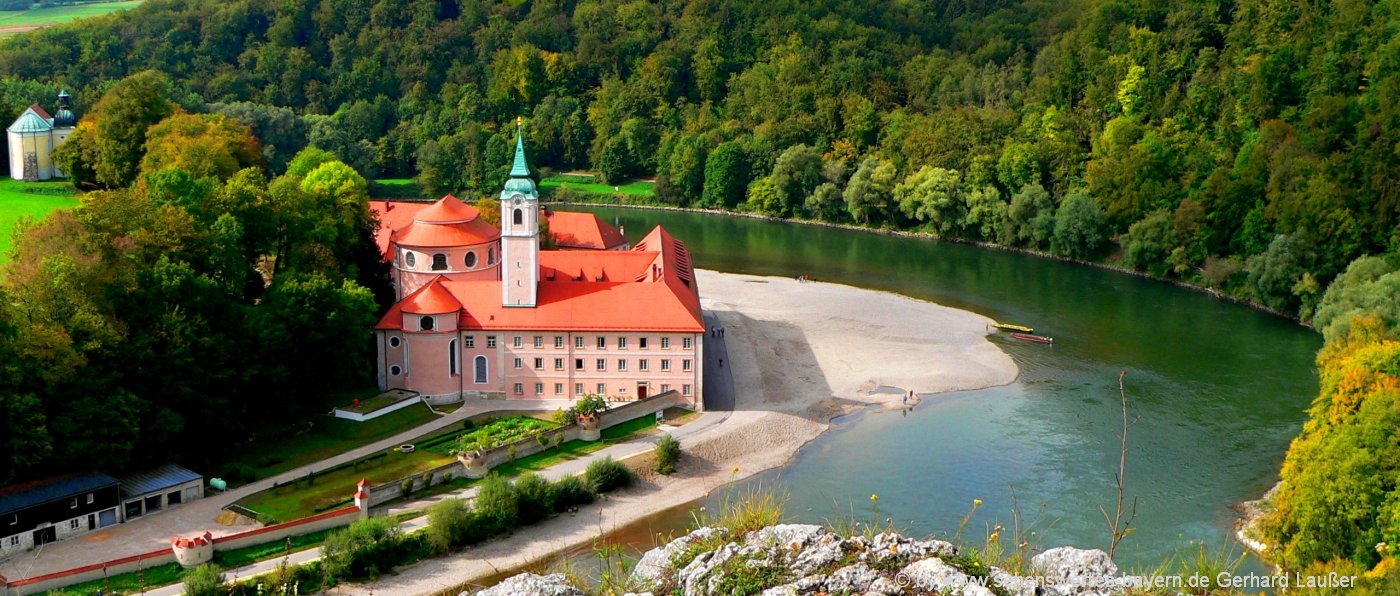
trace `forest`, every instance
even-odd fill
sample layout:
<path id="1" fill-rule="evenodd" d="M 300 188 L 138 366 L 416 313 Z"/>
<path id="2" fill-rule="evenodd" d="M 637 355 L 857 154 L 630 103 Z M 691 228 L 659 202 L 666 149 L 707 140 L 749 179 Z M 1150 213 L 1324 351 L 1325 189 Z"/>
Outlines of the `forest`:
<path id="1" fill-rule="evenodd" d="M 276 348 L 237 344 L 279 301 L 358 296 L 374 287 L 373 276 L 331 264 L 365 257 L 354 241 L 354 218 L 327 216 L 344 234 L 317 235 L 322 223 L 296 223 L 300 207 L 319 200 L 308 163 L 336 163 L 365 177 L 413 177 L 432 195 L 489 196 L 504 179 L 517 118 L 522 118 L 533 163 L 551 170 L 595 170 L 605 181 L 654 176 L 659 202 L 923 232 L 1113 264 L 1206 287 L 1314 324 L 1330 338 L 1320 363 L 1324 384 L 1313 419 L 1289 456 L 1274 538 L 1286 542 L 1291 566 L 1338 559 L 1368 568 L 1379 559 L 1374 540 L 1400 541 L 1395 457 L 1370 461 L 1369 508 L 1353 510 L 1355 531 L 1315 536 L 1336 520 L 1320 502 L 1362 487 L 1327 483 L 1303 471 L 1351 453 L 1358 435 L 1394 450 L 1395 426 L 1373 425 L 1380 410 L 1351 407 L 1345 417 L 1323 407 L 1336 400 L 1330 372 L 1359 366 L 1383 375 L 1374 390 L 1393 393 L 1394 359 L 1356 346 L 1391 343 L 1400 314 L 1391 256 L 1400 244 L 1400 7 L 1393 1 L 913 0 L 636 1 L 308 0 L 149 0 L 129 12 L 17 36 L 0 44 L 0 112 L 12 116 L 66 88 L 84 120 L 67 158 L 78 186 L 95 190 L 84 209 L 46 223 L 52 239 L 21 245 L 4 285 L 15 299 L 79 327 L 49 336 L 98 353 L 63 356 L 127 376 L 148 392 L 183 362 L 155 356 L 176 347 L 193 349 L 185 362 L 247 378 L 292 366 Z M 167 147 L 137 156 L 121 120 L 159 121 L 183 118 L 148 133 L 219 138 L 249 134 L 256 144 L 226 142 L 217 166 Z M 54 411 L 43 391 L 66 391 L 79 413 L 110 380 L 69 369 L 43 372 L 61 388 L 30 380 L 5 412 Z M 87 119 L 123 80 L 146 71 L 163 73 L 165 105 L 158 114 L 112 111 L 113 118 Z M 228 298 L 196 305 L 235 312 L 167 311 L 163 319 L 103 328 L 111 308 L 188 297 L 196 288 Z M 114 236 L 134 244 L 116 266 L 93 267 L 82 247 L 57 238 L 62 227 L 108 250 Z M 86 275 L 109 276 L 106 311 L 65 297 L 61 283 L 83 283 Z M 257 270 L 256 257 L 286 250 L 287 259 L 262 296 L 239 276 Z M 163 424 L 190 432 L 204 428 L 148 407 L 132 424 L 148 442 Z M 48 266 L 47 297 L 25 287 L 25 269 Z M 225 401 L 238 401 L 213 377 L 191 381 Z M 189 321 L 218 326 L 228 342 L 207 340 Z M 149 347 L 149 356 L 105 344 L 113 337 Z M 103 200 L 124 215 L 88 222 Z M 31 326 L 11 324 L 10 349 L 33 350 L 16 336 Z M 195 247 L 165 247 L 179 225 Z M 47 422 L 57 438 L 70 420 L 55 416 Z M 269 209 L 266 224 L 243 201 Z M 280 399 L 260 383 L 256 399 Z"/>

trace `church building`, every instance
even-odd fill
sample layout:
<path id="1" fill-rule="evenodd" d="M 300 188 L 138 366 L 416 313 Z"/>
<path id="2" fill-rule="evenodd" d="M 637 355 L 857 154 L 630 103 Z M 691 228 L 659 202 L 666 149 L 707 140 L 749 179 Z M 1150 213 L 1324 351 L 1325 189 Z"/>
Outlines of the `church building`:
<path id="1" fill-rule="evenodd" d="M 433 401 L 453 401 L 464 398 L 573 399 L 592 394 L 616 400 L 633 400 L 673 390 L 700 406 L 705 330 L 696 281 L 687 247 L 659 225 L 633 245 L 605 223 L 588 214 L 543 211 L 525 157 L 523 142 L 518 139 L 511 174 L 500 195 L 500 227 L 484 222 L 478 209 L 449 195 L 428 206 L 376 201 L 371 204 L 381 222 L 379 244 L 391 266 L 398 301 L 375 327 L 379 387 L 413 390 Z M 541 216 L 565 229 L 550 231 L 561 250 L 540 250 Z"/>
<path id="2" fill-rule="evenodd" d="M 52 151 L 65 142 L 75 129 L 76 119 L 69 106 L 70 96 L 65 90 L 58 94 L 58 110 L 51 116 L 38 104 L 30 105 L 7 129 L 9 164 L 11 177 L 16 180 L 33 181 L 47 180 L 65 176 L 54 164 L 51 158 Z"/>

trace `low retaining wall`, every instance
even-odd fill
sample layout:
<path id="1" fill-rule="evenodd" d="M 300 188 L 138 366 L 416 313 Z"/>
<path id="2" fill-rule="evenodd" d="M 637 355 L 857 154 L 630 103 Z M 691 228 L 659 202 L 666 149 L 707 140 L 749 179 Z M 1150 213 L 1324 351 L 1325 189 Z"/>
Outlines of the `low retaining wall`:
<path id="1" fill-rule="evenodd" d="M 369 487 L 368 506 L 372 508 L 404 496 L 404 486 L 412 481 L 411 490 L 415 492 L 466 475 L 465 467 L 458 461 L 428 471 L 397 479 L 381 485 Z M 534 436 L 495 448 L 486 453 L 486 467 L 490 469 L 512 461 L 510 448 L 515 447 L 515 459 L 530 456 L 554 448 L 554 435 L 563 435 L 560 444 L 579 439 L 580 429 L 577 424 L 572 424 L 542 433 L 546 440 L 544 445 Z M 600 417 L 600 428 L 607 428 L 677 406 L 690 406 L 692 402 L 673 390 L 646 399 L 627 403 L 604 411 Z"/>
<path id="2" fill-rule="evenodd" d="M 19 596 L 42 593 L 51 590 L 116 575 L 176 562 L 172 549 L 168 547 L 161 550 L 66 570 L 4 584 L 0 594 Z M 272 526 L 265 527 L 213 539 L 215 551 L 234 549 L 281 540 L 289 536 L 301 535 L 336 527 L 348 525 L 358 518 L 358 509 L 352 506 L 346 508 Z"/>
<path id="3" fill-rule="evenodd" d="M 367 421 L 408 407 L 415 404 L 422 403 L 424 398 L 420 395 L 416 395 L 384 407 L 364 414 L 349 411 L 338 408 L 334 409 L 333 413 L 336 418 L 346 419 L 361 422 Z"/>

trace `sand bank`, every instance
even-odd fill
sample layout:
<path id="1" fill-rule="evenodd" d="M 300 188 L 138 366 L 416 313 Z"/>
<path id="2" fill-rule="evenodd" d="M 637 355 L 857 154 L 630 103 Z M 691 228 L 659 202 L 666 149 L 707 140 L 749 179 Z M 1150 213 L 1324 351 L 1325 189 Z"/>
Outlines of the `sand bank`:
<path id="1" fill-rule="evenodd" d="M 681 440 L 685 454 L 677 474 L 669 477 L 646 475 L 639 484 L 573 516 L 561 516 L 451 557 L 428 560 L 369 586 L 341 586 L 335 593 L 431 594 L 534 562 L 661 510 L 693 501 L 728 482 L 785 464 L 800 447 L 823 432 L 832 418 L 872 404 L 900 407 L 904 391 L 912 390 L 927 400 L 934 393 L 991 387 L 1012 382 L 1018 373 L 1013 360 L 985 338 L 990 318 L 893 294 L 819 282 L 802 284 L 793 279 L 727 274 L 701 270 L 697 273 L 705 310 L 718 316 L 724 328 L 728 352 L 724 364 L 734 377 L 735 409 L 723 422 Z M 899 388 L 899 392 L 878 392 L 881 387 Z"/>

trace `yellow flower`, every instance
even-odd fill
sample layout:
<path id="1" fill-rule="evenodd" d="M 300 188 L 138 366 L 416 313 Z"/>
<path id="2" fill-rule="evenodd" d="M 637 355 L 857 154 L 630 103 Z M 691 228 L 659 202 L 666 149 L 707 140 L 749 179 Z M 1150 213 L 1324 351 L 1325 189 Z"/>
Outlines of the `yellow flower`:
<path id="1" fill-rule="evenodd" d="M 740 471 L 740 467 L 736 465 L 732 468 L 732 474 L 736 474 Z"/>
<path id="2" fill-rule="evenodd" d="M 869 499 L 873 502 L 877 502 L 878 500 L 878 495 L 874 493 L 872 493 Z"/>
<path id="3" fill-rule="evenodd" d="M 999 537 L 999 531 L 994 531 L 989 535 L 988 540 L 989 543 L 996 542 Z"/>
<path id="4" fill-rule="evenodd" d="M 973 502 L 974 507 L 980 507 L 983 503 L 984 502 L 980 499 L 974 499 Z"/>

